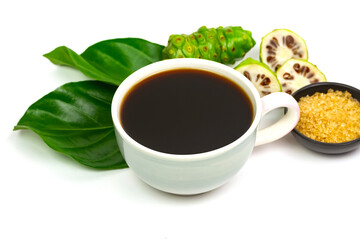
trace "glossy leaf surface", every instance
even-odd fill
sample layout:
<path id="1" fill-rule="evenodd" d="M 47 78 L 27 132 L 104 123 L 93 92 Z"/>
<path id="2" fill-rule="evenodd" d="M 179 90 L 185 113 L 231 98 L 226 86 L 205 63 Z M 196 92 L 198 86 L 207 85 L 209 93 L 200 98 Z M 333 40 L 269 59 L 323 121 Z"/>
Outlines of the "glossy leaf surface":
<path id="1" fill-rule="evenodd" d="M 47 58 L 54 64 L 73 67 L 81 71 L 85 75 L 91 79 L 98 80 L 113 84 L 118 85 L 129 75 L 140 68 L 152 63 L 162 60 L 162 51 L 164 46 L 150 42 L 149 41 L 137 38 L 123 38 L 121 39 L 114 39 L 102 41 L 95 44 L 86 49 L 82 54 L 78 54 L 69 48 L 64 46 L 59 47 L 44 55 Z"/>
<path id="2" fill-rule="evenodd" d="M 113 124 L 111 116 L 111 103 L 116 87 L 108 84 L 97 81 L 84 81 L 65 84 L 52 92 L 46 95 L 30 106 L 13 130 L 27 129 L 31 130 L 38 134 L 49 147 L 72 158 L 82 164 L 90 167 L 102 169 L 108 169 L 125 168 L 127 165 L 120 152 L 116 141 Z"/>

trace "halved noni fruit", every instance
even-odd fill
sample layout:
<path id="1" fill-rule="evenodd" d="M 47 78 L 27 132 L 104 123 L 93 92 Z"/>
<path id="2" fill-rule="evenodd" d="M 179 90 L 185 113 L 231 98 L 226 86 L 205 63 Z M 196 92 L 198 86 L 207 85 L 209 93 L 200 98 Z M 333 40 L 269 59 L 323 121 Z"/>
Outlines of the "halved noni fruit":
<path id="1" fill-rule="evenodd" d="M 258 61 L 251 58 L 247 58 L 247 59 L 243 61 L 237 66 L 234 69 L 238 71 L 251 81 L 258 91 L 261 97 L 269 94 L 275 92 L 282 92 L 281 87 L 275 73 L 271 71 L 268 66 Z"/>
<path id="2" fill-rule="evenodd" d="M 276 29 L 263 37 L 261 42 L 260 49 L 260 61 L 268 65 L 272 71 L 276 71 L 283 63 L 289 59 L 294 58 L 308 60 L 308 52 L 306 44 L 304 40 L 300 36 L 293 32 L 287 29 Z"/>
<path id="3" fill-rule="evenodd" d="M 283 92 L 291 94 L 297 90 L 309 84 L 320 82 L 325 82 L 326 78 L 324 74 L 313 64 L 305 60 L 297 59 L 290 59 L 284 63 L 276 72 L 277 77 L 281 85 Z"/>

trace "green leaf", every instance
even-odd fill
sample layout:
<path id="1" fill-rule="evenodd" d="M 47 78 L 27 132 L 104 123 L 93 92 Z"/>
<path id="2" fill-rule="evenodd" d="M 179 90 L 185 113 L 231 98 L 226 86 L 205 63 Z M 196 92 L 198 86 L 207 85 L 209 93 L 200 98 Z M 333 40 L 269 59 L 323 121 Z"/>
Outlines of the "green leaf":
<path id="1" fill-rule="evenodd" d="M 111 103 L 116 87 L 99 81 L 83 81 L 65 84 L 52 92 L 46 95 L 30 106 L 13 130 L 27 129 L 31 130 L 38 134 L 49 147 L 72 158 L 82 164 L 90 167 L 102 169 L 114 169 L 128 167 L 119 150 L 116 140 L 111 114 Z"/>
<path id="2" fill-rule="evenodd" d="M 114 39 L 102 41 L 93 45 L 86 49 L 83 53 L 79 55 L 69 48 L 63 46 L 59 47 L 44 55 L 44 57 L 48 58 L 53 64 L 73 67 L 79 70 L 88 77 L 98 80 L 113 84 L 118 85 L 129 75 L 140 68 L 152 63 L 162 60 L 162 51 L 164 46 L 141 39 L 137 38 L 124 38 L 122 39 Z"/>

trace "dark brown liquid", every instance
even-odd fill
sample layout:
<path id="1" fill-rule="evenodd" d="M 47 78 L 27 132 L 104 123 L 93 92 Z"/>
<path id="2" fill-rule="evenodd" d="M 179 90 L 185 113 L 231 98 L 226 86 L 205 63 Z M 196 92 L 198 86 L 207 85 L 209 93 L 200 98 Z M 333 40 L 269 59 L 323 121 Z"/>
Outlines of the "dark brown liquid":
<path id="1" fill-rule="evenodd" d="M 150 77 L 130 89 L 122 104 L 120 114 L 121 124 L 129 136 L 139 143 L 151 149 L 166 153 L 179 154 L 190 154 L 206 152 L 222 147 L 234 141 L 244 134 L 251 125 L 253 118 L 253 110 L 249 98 L 240 87 L 224 77 L 204 71 L 189 69 L 181 69 L 161 73 Z"/>

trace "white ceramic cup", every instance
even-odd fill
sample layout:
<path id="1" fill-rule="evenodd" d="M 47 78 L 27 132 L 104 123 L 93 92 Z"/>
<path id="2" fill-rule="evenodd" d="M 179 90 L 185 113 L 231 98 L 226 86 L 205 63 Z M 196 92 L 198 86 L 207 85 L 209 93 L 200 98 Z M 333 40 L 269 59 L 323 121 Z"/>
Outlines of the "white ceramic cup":
<path id="1" fill-rule="evenodd" d="M 273 93 L 262 98 L 249 80 L 237 71 L 228 66 L 208 60 L 194 59 L 177 59 L 165 60 L 148 65 L 138 70 L 125 79 L 118 88 L 113 98 L 111 111 L 115 129 L 116 136 L 120 150 L 127 163 L 137 176 L 152 187 L 166 192 L 185 195 L 203 193 L 214 189 L 224 184 L 239 171 L 251 154 L 254 146 L 271 142 L 282 137 L 291 131 L 297 124 L 300 114 L 298 104 L 293 97 L 285 93 Z M 240 86 L 249 96 L 254 111 L 254 119 L 248 130 L 239 138 L 226 146 L 203 153 L 193 154 L 169 154 L 150 149 L 138 143 L 127 134 L 120 123 L 120 107 L 126 93 L 135 85 L 145 79 L 157 73 L 175 69 L 197 69 L 211 72 L 226 77 Z M 259 130 L 258 129 L 261 118 L 270 111 L 280 107 L 287 107 L 287 113 L 278 121 L 269 127 Z"/>

